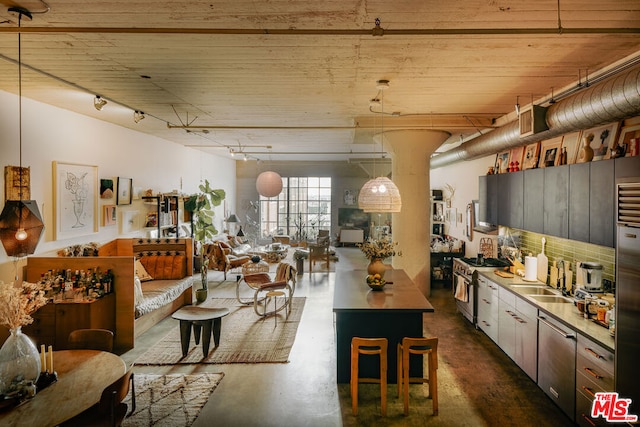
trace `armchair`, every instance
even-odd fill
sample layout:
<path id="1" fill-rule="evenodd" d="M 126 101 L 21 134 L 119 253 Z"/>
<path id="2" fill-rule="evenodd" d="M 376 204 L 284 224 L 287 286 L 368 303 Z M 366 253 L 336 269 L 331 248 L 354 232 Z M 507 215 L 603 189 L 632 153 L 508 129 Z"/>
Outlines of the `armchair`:
<path id="1" fill-rule="evenodd" d="M 215 242 L 211 244 L 205 244 L 203 249 L 205 258 L 209 259 L 208 268 L 211 270 L 220 271 L 224 271 L 224 280 L 227 280 L 227 272 L 232 269 L 239 267 L 250 260 L 250 255 L 245 255 L 237 256 L 232 254 L 231 249 L 223 242 Z"/>
<path id="2" fill-rule="evenodd" d="M 268 273 L 260 273 L 248 274 L 236 283 L 236 296 L 238 301 L 243 304 L 249 305 L 253 305 L 256 314 L 262 317 L 274 314 L 285 309 L 290 313 L 292 298 L 295 292 L 296 276 L 296 271 L 294 267 L 287 263 L 280 263 L 277 268 L 275 278 L 272 280 Z M 268 293 L 275 290 L 285 290 L 286 294 L 281 304 L 275 307 L 273 311 L 267 311 L 267 305 L 265 300 Z M 253 290 L 254 294 L 252 299 L 241 299 L 240 294 L 240 288 L 242 281 Z"/>
<path id="3" fill-rule="evenodd" d="M 331 252 L 330 251 L 330 238 L 328 237 L 318 238 L 317 243 L 308 243 L 309 257 L 309 272 L 311 273 L 315 264 L 316 260 L 321 260 L 326 263 L 327 270 L 329 269 L 330 263 Z"/>

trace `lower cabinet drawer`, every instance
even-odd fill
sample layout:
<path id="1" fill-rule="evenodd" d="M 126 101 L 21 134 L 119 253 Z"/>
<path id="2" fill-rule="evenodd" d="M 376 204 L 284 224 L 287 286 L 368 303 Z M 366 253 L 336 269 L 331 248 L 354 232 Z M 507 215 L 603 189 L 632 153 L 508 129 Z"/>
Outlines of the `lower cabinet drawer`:
<path id="1" fill-rule="evenodd" d="M 578 388 L 576 395 L 576 412 L 575 417 L 576 423 L 580 426 L 584 427 L 605 426 L 609 425 L 604 418 L 600 417 L 596 418 L 591 418 L 592 399 L 584 394 Z"/>
<path id="2" fill-rule="evenodd" d="M 612 374 L 605 370 L 602 366 L 595 364 L 589 359 L 585 358 L 583 354 L 578 354 L 576 364 L 576 382 L 578 388 L 585 387 L 594 390 L 594 393 L 598 391 L 614 391 L 614 378 Z"/>

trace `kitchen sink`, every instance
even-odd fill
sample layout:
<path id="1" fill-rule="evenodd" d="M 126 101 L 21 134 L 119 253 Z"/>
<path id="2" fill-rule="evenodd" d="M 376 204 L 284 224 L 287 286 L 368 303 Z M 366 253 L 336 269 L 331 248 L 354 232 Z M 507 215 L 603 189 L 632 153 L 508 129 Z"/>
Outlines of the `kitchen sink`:
<path id="1" fill-rule="evenodd" d="M 533 299 L 541 303 L 574 303 L 571 299 L 556 295 L 528 295 Z"/>
<path id="2" fill-rule="evenodd" d="M 530 286 L 519 286 L 514 289 L 520 293 L 530 295 L 549 295 L 558 296 L 557 293 L 551 290 L 544 287 Z"/>

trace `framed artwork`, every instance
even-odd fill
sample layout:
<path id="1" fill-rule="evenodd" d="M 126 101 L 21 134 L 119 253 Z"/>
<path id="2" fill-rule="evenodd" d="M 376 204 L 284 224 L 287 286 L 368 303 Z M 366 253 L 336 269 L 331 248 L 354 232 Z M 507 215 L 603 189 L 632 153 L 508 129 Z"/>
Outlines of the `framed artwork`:
<path id="1" fill-rule="evenodd" d="M 98 232 L 98 166 L 53 161 L 53 169 L 54 219 L 55 226 L 54 231 L 54 239 L 59 240 L 74 237 L 87 235 Z"/>
<path id="2" fill-rule="evenodd" d="M 524 149 L 524 153 L 523 157 L 522 168 L 523 170 L 536 168 L 538 163 L 539 154 L 540 142 L 536 142 L 526 146 Z"/>
<path id="3" fill-rule="evenodd" d="M 103 199 L 112 199 L 114 195 L 113 179 L 100 179 L 100 198 Z"/>
<path id="4" fill-rule="evenodd" d="M 117 223 L 117 217 L 116 206 L 114 205 L 104 205 L 103 208 L 103 226 L 109 226 L 116 225 Z"/>
<path id="5" fill-rule="evenodd" d="M 118 177 L 117 180 L 117 190 L 116 205 L 128 205 L 132 203 L 132 179 L 128 178 Z"/>
<path id="6" fill-rule="evenodd" d="M 636 138 L 636 140 L 640 139 L 640 125 L 635 125 L 633 126 L 623 127 L 621 131 L 620 136 L 618 140 L 618 145 L 624 147 L 624 156 L 629 157 L 633 155 L 638 155 L 637 148 L 638 142 L 634 141 L 634 149 L 632 150 L 631 140 Z"/>
<path id="7" fill-rule="evenodd" d="M 593 160 L 595 161 L 610 158 L 610 150 L 618 140 L 617 137 L 620 126 L 620 122 L 616 122 L 596 127 L 582 131 L 582 139 L 583 139 L 593 133 L 593 140 L 591 143 L 591 147 L 594 151 L 594 155 Z"/>
<path id="8" fill-rule="evenodd" d="M 581 131 L 578 131 L 570 133 L 564 135 L 562 141 L 562 148 L 566 150 L 567 154 L 567 164 L 572 164 L 576 163 L 577 154 L 580 147 Z"/>
<path id="9" fill-rule="evenodd" d="M 121 216 L 122 215 L 120 224 L 121 224 L 121 234 L 127 234 L 139 229 L 140 228 L 139 219 L 141 216 L 138 210 L 125 210 L 121 212 Z"/>
<path id="10" fill-rule="evenodd" d="M 10 166 L 5 166 L 5 202 L 8 200 L 31 200 L 30 191 L 30 167 Z"/>
<path id="11" fill-rule="evenodd" d="M 499 174 L 506 173 L 509 166 L 509 161 L 510 151 L 509 150 L 498 153 L 496 160 L 496 167 L 495 169 Z"/>
<path id="12" fill-rule="evenodd" d="M 540 168 L 549 167 L 557 165 L 559 161 L 562 142 L 562 137 L 557 137 L 552 139 L 543 141 L 541 142 L 541 146 L 539 159 L 538 166 Z"/>
<path id="13" fill-rule="evenodd" d="M 357 198 L 357 192 L 353 190 L 348 189 L 344 189 L 344 197 L 343 199 L 344 205 L 355 205 Z"/>
<path id="14" fill-rule="evenodd" d="M 518 169 L 518 170 L 522 170 L 523 164 L 523 159 L 525 148 L 524 146 L 519 146 L 521 147 L 516 147 L 510 150 L 509 164 L 513 163 L 515 167 L 519 168 Z"/>

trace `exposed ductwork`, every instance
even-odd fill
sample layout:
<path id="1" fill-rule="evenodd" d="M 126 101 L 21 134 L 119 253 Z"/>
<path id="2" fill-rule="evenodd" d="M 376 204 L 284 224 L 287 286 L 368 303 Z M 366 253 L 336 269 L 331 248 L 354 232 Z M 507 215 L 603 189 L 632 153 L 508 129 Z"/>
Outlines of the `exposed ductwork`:
<path id="1" fill-rule="evenodd" d="M 603 124 L 609 123 L 640 115 L 640 66 L 631 70 L 589 87 L 551 105 L 547 110 L 546 119 L 548 130 L 525 137 L 519 137 L 519 124 L 517 120 L 471 140 L 451 150 L 433 157 L 430 162 L 431 169 L 443 167 L 464 160 L 471 160 L 520 146 L 544 140 L 570 132 L 586 129 Z"/>

